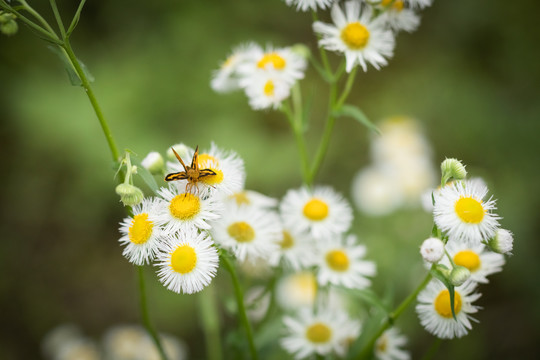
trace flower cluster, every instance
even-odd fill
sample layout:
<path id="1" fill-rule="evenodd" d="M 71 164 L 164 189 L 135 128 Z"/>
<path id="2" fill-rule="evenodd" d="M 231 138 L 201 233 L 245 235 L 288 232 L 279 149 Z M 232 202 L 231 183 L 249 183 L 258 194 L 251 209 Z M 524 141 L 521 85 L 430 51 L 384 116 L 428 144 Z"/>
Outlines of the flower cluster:
<path id="1" fill-rule="evenodd" d="M 501 271 L 505 261 L 503 254 L 509 254 L 513 241 L 511 232 L 499 228 L 499 216 L 493 212 L 496 210 L 495 202 L 492 198 L 486 199 L 488 190 L 484 182 L 477 179 L 469 180 L 465 179 L 466 173 L 465 168 L 457 159 L 448 159 L 441 163 L 443 186 L 432 194 L 434 220 L 438 236 L 425 240 L 420 250 L 422 256 L 434 273 L 439 275 L 437 279 L 433 279 L 419 295 L 416 309 L 422 324 L 428 331 L 440 338 L 462 337 L 472 328 L 471 320 L 476 320 L 470 316 L 480 308 L 472 304 L 481 296 L 476 291 L 478 283 L 488 283 L 487 276 Z M 454 180 L 446 183 L 450 179 Z"/>

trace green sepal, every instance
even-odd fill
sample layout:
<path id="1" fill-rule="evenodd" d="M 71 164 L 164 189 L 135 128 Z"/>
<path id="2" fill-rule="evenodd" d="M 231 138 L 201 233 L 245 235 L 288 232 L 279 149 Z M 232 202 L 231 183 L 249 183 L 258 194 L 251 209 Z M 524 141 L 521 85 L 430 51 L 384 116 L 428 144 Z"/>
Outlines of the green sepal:
<path id="1" fill-rule="evenodd" d="M 371 122 L 362 110 L 355 106 L 345 104 L 339 109 L 334 111 L 333 114 L 334 116 L 339 117 L 345 116 L 350 117 L 356 120 L 365 126 L 369 129 L 380 135 L 381 135 L 381 131 Z"/>
<path id="2" fill-rule="evenodd" d="M 435 266 L 435 265 L 431 267 L 430 273 L 436 278 L 442 282 L 449 291 L 450 298 L 450 302 L 451 310 L 453 318 L 457 321 L 455 313 L 454 303 L 455 299 L 455 294 L 454 285 L 452 285 L 447 277 L 442 270 L 450 270 L 445 266 L 441 264 Z"/>

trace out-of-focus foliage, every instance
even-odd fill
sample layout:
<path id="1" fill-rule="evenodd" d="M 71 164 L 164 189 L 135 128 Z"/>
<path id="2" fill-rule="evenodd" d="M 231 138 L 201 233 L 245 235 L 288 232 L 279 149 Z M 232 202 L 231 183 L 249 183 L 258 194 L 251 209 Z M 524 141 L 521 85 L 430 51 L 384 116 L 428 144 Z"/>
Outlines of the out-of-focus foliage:
<path id="1" fill-rule="evenodd" d="M 540 6 L 536 1 L 528 0 L 516 4 L 488 1 L 437 1 L 424 14 L 418 32 L 398 35 L 396 54 L 385 69 L 360 75 L 349 102 L 358 104 L 373 121 L 399 113 L 420 119 L 434 148 L 437 162 L 447 156 L 462 159 L 472 173 L 483 176 L 498 200 L 503 226 L 515 232 L 514 254 L 501 274 L 492 277 L 490 285 L 481 287 L 483 309 L 476 317 L 482 322 L 464 339 L 443 343 L 438 359 L 529 358 L 537 352 L 535 343 L 540 321 L 540 287 L 531 274 L 539 274 L 538 211 L 540 204 L 538 154 L 540 76 L 537 19 Z M 39 342 L 47 331 L 60 323 L 73 322 L 95 337 L 114 324 L 137 321 L 138 307 L 135 270 L 120 254 L 117 225 L 125 214 L 114 192 L 114 172 L 103 136 L 83 90 L 71 86 L 55 55 L 23 25 L 15 37 L 0 37 L 0 98 L 2 162 L 1 190 L 2 248 L 0 252 L 0 301 L 3 323 L 0 338 L 1 357 L 6 359 L 39 358 Z M 310 14 L 297 13 L 279 0 L 233 0 L 129 2 L 123 1 L 88 1 L 72 40 L 74 48 L 96 78 L 94 89 L 121 147 L 128 147 L 142 157 L 151 150 L 165 151 L 167 146 L 180 141 L 205 147 L 213 141 L 240 154 L 246 162 L 248 187 L 278 198 L 301 182 L 294 140 L 283 117 L 277 112 L 251 112 L 242 94 L 220 96 L 209 88 L 210 73 L 226 56 L 232 46 L 249 40 L 286 46 L 303 41 L 315 50 Z M 430 232 L 430 216 L 419 210 L 408 210 L 383 218 L 356 217 L 355 228 L 379 267 L 376 292 L 392 289 L 397 302 L 419 281 L 422 268 L 418 248 Z M 339 119 L 318 183 L 331 184 L 347 195 L 354 173 L 368 162 L 367 130 L 350 119 Z M 195 358 L 204 356 L 197 316 L 197 296 L 178 296 L 162 287 L 148 268 L 151 314 L 158 328 L 184 338 Z M 401 329 L 409 335 L 414 358 L 420 357 L 432 340 L 419 324 L 411 308 L 400 322 Z M 301 85 L 314 100 L 312 133 L 318 135 L 325 96 L 314 77 L 309 76 Z M 71 1 L 57 1 L 64 14 L 72 14 L 77 4 Z M 226 286 L 217 290 L 231 294 Z"/>

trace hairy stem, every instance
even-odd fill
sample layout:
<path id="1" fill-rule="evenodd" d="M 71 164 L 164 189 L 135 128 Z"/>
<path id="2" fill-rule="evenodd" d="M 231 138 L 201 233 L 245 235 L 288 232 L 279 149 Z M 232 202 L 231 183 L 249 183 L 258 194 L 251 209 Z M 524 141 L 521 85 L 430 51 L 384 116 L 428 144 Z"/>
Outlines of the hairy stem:
<path id="1" fill-rule="evenodd" d="M 206 343 L 206 355 L 208 360 L 222 360 L 222 349 L 220 335 L 219 315 L 216 307 L 215 296 L 215 290 L 213 285 L 211 285 L 206 287 L 205 291 L 199 295 L 199 307 Z"/>

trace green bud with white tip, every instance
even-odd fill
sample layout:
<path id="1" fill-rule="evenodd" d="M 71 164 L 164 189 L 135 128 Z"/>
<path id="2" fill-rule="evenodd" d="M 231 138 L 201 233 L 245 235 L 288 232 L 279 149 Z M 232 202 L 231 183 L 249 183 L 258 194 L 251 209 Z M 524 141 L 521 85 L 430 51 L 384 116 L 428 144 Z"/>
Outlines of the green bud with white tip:
<path id="1" fill-rule="evenodd" d="M 120 201 L 126 206 L 134 206 L 138 204 L 143 201 L 144 195 L 142 190 L 135 186 L 127 183 L 122 183 L 117 186 L 115 190 L 120 197 Z"/>

